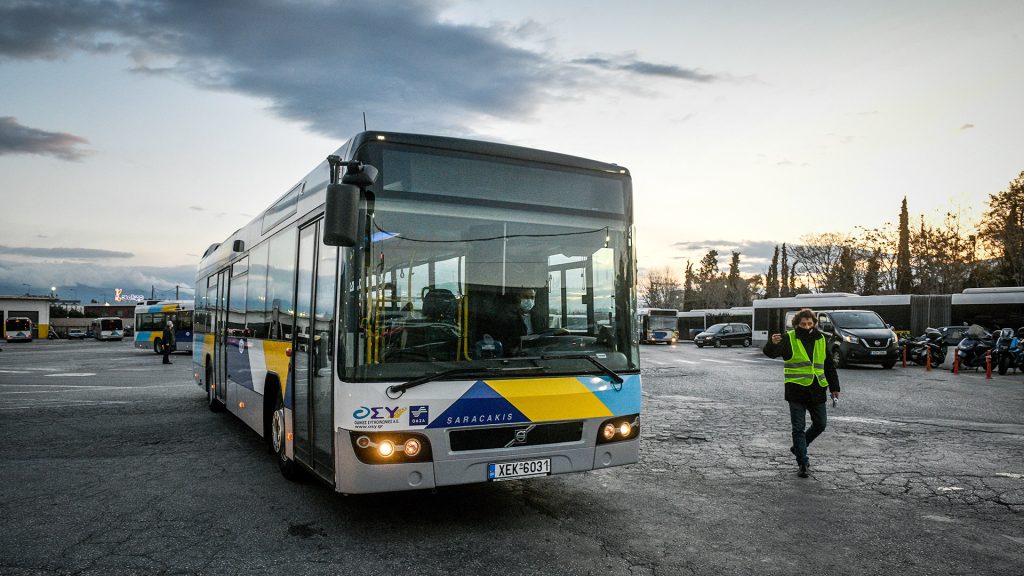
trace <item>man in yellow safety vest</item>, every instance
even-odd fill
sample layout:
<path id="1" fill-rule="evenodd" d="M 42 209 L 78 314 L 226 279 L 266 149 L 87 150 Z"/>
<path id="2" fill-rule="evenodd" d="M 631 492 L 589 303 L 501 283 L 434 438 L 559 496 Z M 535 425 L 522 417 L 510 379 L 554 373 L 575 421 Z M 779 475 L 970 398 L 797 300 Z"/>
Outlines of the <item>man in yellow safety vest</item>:
<path id="1" fill-rule="evenodd" d="M 793 444 L 790 450 L 796 458 L 799 469 L 798 474 L 800 478 L 807 478 L 809 463 L 807 452 L 808 446 L 825 430 L 827 422 L 826 407 L 827 399 L 825 389 L 829 391 L 833 399 L 837 399 L 840 393 L 838 374 L 826 348 L 826 339 L 816 328 L 816 314 L 809 309 L 802 309 L 792 318 L 793 328 L 784 335 L 773 334 L 762 351 L 771 358 L 782 357 L 784 361 L 785 387 L 785 400 L 789 403 L 791 419 Z M 812 426 L 805 430 L 807 411 L 811 414 Z"/>

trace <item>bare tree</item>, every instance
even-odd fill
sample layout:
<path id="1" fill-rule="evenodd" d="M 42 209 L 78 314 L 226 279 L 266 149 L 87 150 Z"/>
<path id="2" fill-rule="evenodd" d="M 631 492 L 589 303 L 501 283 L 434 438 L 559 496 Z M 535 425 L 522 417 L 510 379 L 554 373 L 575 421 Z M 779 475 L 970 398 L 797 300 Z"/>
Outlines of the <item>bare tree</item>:
<path id="1" fill-rule="evenodd" d="M 648 271 L 640 281 L 640 297 L 648 307 L 657 308 L 675 308 L 678 300 L 682 298 L 679 281 L 674 276 L 669 268 L 665 267 L 664 269 Z"/>
<path id="2" fill-rule="evenodd" d="M 801 270 L 807 277 L 811 286 L 820 288 L 828 284 L 828 279 L 839 262 L 843 246 L 850 246 L 854 244 L 849 236 L 838 233 L 823 233 L 812 235 L 806 235 L 801 238 L 802 244 L 791 247 Z"/>

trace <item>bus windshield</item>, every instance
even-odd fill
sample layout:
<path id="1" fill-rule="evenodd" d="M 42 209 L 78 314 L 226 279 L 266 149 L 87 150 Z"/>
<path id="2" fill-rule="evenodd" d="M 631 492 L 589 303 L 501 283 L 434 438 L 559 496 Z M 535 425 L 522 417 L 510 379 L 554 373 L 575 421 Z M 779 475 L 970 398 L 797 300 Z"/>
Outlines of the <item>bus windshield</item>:
<path id="1" fill-rule="evenodd" d="M 100 329 L 104 331 L 121 330 L 122 328 L 122 322 L 120 318 L 108 318 L 100 320 Z"/>
<path id="2" fill-rule="evenodd" d="M 6 329 L 10 331 L 22 331 L 29 330 L 31 326 L 31 322 L 25 318 L 13 318 L 7 320 L 6 325 Z"/>
<path id="3" fill-rule="evenodd" d="M 885 324 L 877 314 L 873 312 L 833 312 L 832 317 L 839 328 L 852 329 L 863 329 L 886 328 Z"/>
<path id="4" fill-rule="evenodd" d="M 345 379 L 370 381 L 408 379 L 452 369 L 522 368 L 545 374 L 597 374 L 601 372 L 579 355 L 590 355 L 613 370 L 636 370 L 638 350 L 630 326 L 636 310 L 631 293 L 633 262 L 626 211 L 628 176 L 453 155 L 385 149 L 375 160 L 382 169 L 366 244 L 350 251 L 341 297 L 348 333 L 341 339 L 345 361 L 339 364 Z"/>
<path id="5" fill-rule="evenodd" d="M 675 316 L 668 316 L 651 314 L 649 317 L 649 326 L 651 330 L 675 330 L 677 326 L 677 320 Z"/>

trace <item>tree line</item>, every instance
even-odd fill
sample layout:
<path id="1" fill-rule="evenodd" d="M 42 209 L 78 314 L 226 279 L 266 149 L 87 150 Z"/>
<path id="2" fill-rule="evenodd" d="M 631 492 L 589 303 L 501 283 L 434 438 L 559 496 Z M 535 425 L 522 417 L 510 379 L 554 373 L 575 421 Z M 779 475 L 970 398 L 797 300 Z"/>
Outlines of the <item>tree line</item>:
<path id="1" fill-rule="evenodd" d="M 950 294 L 972 287 L 1024 286 L 1024 174 L 1024 170 L 1004 190 L 989 195 L 985 211 L 978 224 L 973 224 L 958 211 L 947 212 L 941 223 L 929 223 L 922 215 L 912 219 L 904 196 L 896 223 L 888 222 L 877 228 L 857 228 L 852 232 L 803 235 L 799 244 L 776 246 L 771 262 L 764 273 L 745 277 L 739 273 L 741 252 L 732 251 L 727 272 L 720 271 L 718 250 L 710 249 L 694 269 L 690 261 L 685 265 L 682 284 L 669 267 L 648 271 L 640 281 L 640 297 L 647 306 L 687 310 L 751 305 L 752 299 L 789 296 L 814 292 L 841 292 L 865 295 L 884 294 Z"/>

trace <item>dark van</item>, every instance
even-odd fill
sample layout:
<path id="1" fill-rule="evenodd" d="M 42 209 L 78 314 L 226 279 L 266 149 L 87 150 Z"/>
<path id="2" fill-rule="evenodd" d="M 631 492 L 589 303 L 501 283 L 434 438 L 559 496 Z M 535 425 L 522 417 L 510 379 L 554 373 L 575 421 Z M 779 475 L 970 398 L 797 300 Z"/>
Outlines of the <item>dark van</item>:
<path id="1" fill-rule="evenodd" d="M 837 367 L 842 367 L 848 364 L 879 364 L 886 369 L 892 369 L 899 357 L 899 350 L 896 335 L 876 312 L 867 310 L 817 311 L 818 328 L 827 338 L 829 354 Z"/>
<path id="2" fill-rule="evenodd" d="M 724 323 L 713 325 L 696 335 L 694 339 L 696 345 L 701 348 L 708 344 L 717 348 L 723 345 L 730 347 L 734 345 L 741 345 L 748 348 L 751 344 L 751 329 L 747 324 L 737 323 Z"/>

